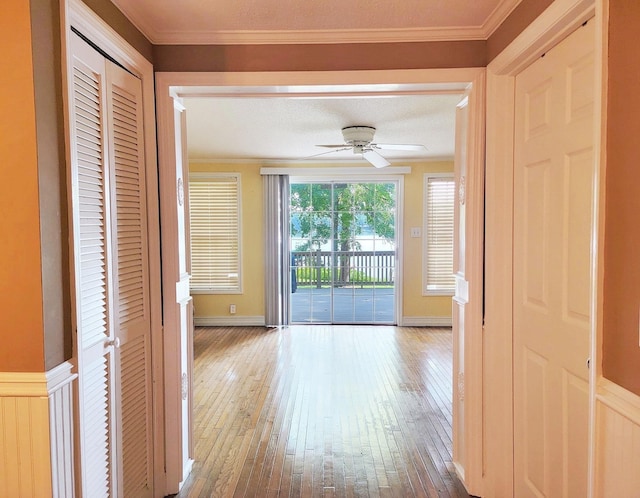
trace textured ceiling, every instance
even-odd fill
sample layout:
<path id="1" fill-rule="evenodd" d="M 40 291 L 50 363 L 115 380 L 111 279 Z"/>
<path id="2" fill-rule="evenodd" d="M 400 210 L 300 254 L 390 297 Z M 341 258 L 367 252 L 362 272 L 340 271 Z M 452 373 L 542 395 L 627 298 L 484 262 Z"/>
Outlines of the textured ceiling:
<path id="1" fill-rule="evenodd" d="M 216 43 L 247 43 L 375 41 L 423 41 L 431 39 L 486 39 L 505 17 L 513 10 L 520 0 L 326 0 L 319 1 L 295 0 L 111 0 L 154 44 Z"/>
<path id="2" fill-rule="evenodd" d="M 181 0 L 111 0 L 154 44 L 325 43 L 486 39 L 521 0 Z M 385 143 L 412 143 L 425 145 L 428 149 L 421 154 L 385 150 L 383 154 L 389 160 L 453 158 L 455 107 L 460 95 L 445 94 L 393 97 L 269 98 L 250 98 L 186 97 L 189 157 L 193 160 L 240 160 L 295 161 L 327 151 L 314 145 L 342 143 L 341 128 L 352 125 L 366 125 L 378 128 L 374 141 Z M 360 157 L 348 152 L 333 152 L 313 159 L 342 161 Z"/>
<path id="3" fill-rule="evenodd" d="M 454 145 L 455 106 L 461 100 L 459 94 L 382 97 L 282 98 L 278 97 L 262 98 L 185 98 L 184 103 L 187 110 L 187 141 L 190 160 L 261 160 L 267 162 L 296 161 L 328 151 L 315 144 L 343 144 L 341 129 L 346 126 L 361 125 L 376 127 L 375 143 L 424 144 L 427 149 L 420 153 L 385 150 L 379 152 L 392 162 L 399 159 L 440 159 L 453 157 Z M 334 152 L 309 159 L 329 161 L 360 160 L 352 152 Z"/>

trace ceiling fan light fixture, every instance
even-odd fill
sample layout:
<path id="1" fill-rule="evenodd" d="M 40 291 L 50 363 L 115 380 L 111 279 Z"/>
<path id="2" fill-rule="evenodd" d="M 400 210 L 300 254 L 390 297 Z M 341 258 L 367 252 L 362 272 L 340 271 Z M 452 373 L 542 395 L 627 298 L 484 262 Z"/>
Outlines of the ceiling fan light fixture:
<path id="1" fill-rule="evenodd" d="M 375 127 L 363 126 L 350 126 L 348 127 L 342 128 L 342 132 L 345 143 L 349 144 L 358 145 L 367 145 L 372 141 L 376 131 Z"/>

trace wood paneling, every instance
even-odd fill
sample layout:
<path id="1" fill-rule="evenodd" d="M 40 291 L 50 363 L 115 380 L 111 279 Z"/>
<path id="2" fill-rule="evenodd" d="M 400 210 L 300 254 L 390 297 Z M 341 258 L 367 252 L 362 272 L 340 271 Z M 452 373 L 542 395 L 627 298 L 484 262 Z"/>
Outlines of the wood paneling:
<path id="1" fill-rule="evenodd" d="M 48 372 L 26 373 L 0 373 L 0 497 L 74 497 L 73 467 L 72 382 L 75 377 L 71 372 L 71 364 L 64 363 Z"/>
<path id="2" fill-rule="evenodd" d="M 194 437 L 196 462 L 190 475 L 178 497 L 285 496 L 421 496 L 468 497 L 454 473 L 451 458 L 451 367 L 452 357 L 451 328 L 421 328 L 322 326 L 296 326 L 282 329 L 246 328 L 198 328 L 195 334 L 195 416 Z"/>
<path id="3" fill-rule="evenodd" d="M 616 385 L 602 379 L 596 403 L 596 430 L 595 485 L 594 496 L 605 498 L 637 496 L 640 488 L 640 475 L 637 470 L 640 466 L 640 398 Z"/>

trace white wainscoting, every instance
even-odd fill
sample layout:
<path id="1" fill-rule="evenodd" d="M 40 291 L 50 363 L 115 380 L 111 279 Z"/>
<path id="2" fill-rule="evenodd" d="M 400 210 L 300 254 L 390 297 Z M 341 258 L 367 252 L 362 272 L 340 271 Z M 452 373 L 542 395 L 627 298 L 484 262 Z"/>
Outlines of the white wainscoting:
<path id="1" fill-rule="evenodd" d="M 29 372 L 0 372 L 0 496 L 45 497 L 65 498 L 74 496 L 73 451 L 73 413 L 72 382 L 75 377 L 70 363 L 66 362 L 48 372 L 33 373 Z"/>
<path id="2" fill-rule="evenodd" d="M 600 498 L 615 498 L 640 496 L 640 397 L 606 380 L 602 379 L 599 383 L 596 398 L 595 484 L 594 495 Z"/>
<path id="3" fill-rule="evenodd" d="M 66 362 L 46 373 L 49 405 L 49 416 L 50 438 L 52 496 L 56 498 L 71 497 L 75 496 L 74 469 L 74 423 L 73 382 L 77 375 L 72 372 L 72 363 Z"/>
<path id="4" fill-rule="evenodd" d="M 226 326 L 265 326 L 265 316 L 210 316 L 208 317 L 195 317 L 194 322 L 195 326 L 215 327 Z"/>

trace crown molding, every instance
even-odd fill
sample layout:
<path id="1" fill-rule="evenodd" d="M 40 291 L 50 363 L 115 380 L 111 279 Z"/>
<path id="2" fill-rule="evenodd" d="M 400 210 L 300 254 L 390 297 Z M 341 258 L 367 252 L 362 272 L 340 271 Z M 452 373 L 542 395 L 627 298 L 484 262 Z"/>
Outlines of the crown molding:
<path id="1" fill-rule="evenodd" d="M 151 18 L 131 3 L 124 5 L 119 0 L 112 0 L 118 9 L 155 45 L 262 45 L 307 44 L 383 43 L 418 42 L 467 41 L 486 40 L 502 23 L 522 0 L 502 0 L 491 13 L 482 25 L 474 26 L 465 26 L 383 29 L 337 29 L 315 30 L 210 30 L 206 31 L 166 30 L 156 29 L 150 21 Z"/>
<path id="2" fill-rule="evenodd" d="M 442 28 L 411 28 L 389 29 L 338 29 L 316 30 L 266 30 L 200 31 L 196 32 L 174 31 L 148 33 L 151 42 L 158 45 L 272 45 L 295 44 L 344 44 L 418 42 L 457 41 L 484 40 L 484 31 L 482 27 L 444 27 Z"/>
<path id="3" fill-rule="evenodd" d="M 488 39 L 499 27 L 522 1 L 523 0 L 502 0 L 496 7 L 485 21 L 482 27 L 483 39 Z"/>

